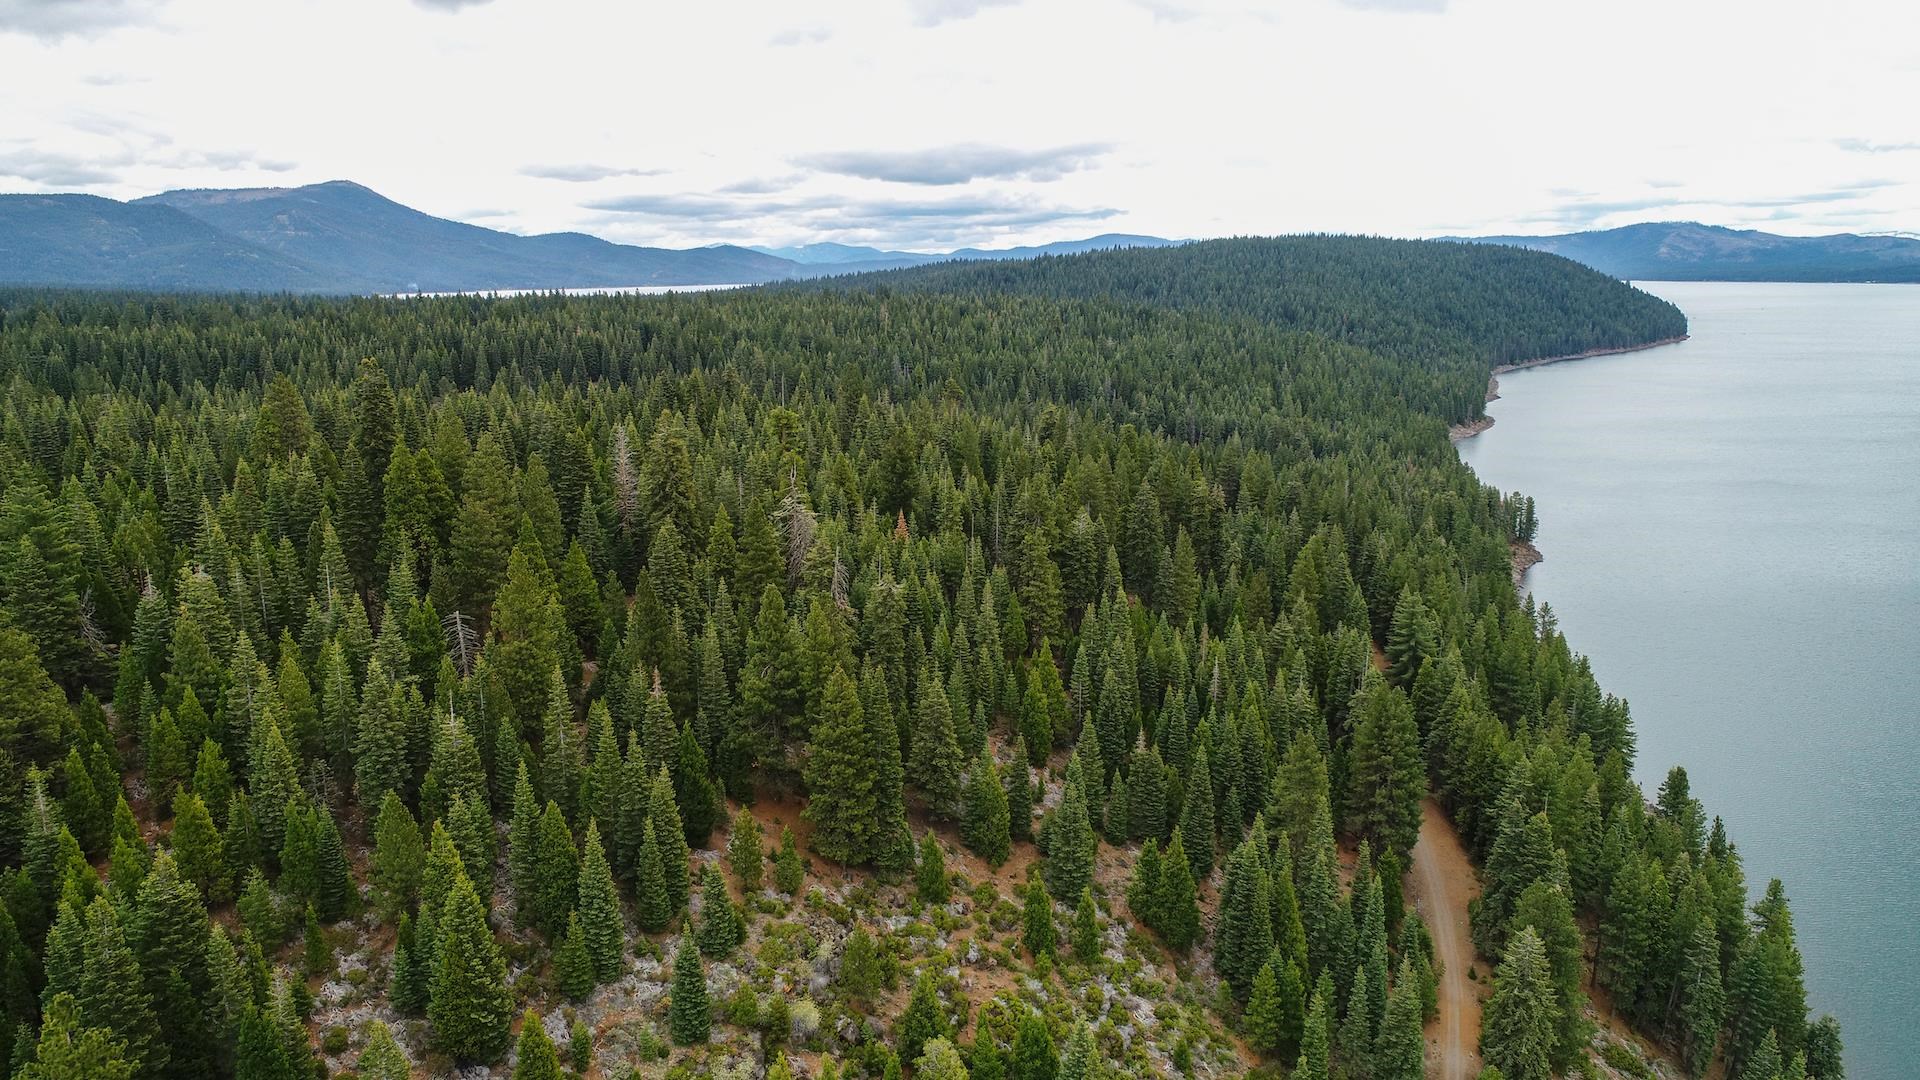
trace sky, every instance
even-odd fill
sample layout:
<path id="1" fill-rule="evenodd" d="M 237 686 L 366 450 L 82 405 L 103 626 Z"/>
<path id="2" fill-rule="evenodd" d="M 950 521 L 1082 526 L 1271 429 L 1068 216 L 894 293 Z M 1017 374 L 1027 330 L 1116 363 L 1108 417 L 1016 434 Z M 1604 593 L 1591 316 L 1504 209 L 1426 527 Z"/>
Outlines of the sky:
<path id="1" fill-rule="evenodd" d="M 84 192 L 123 200 L 177 187 L 286 186 L 348 178 L 425 212 L 521 233 L 576 229 L 623 242 L 674 246 L 835 242 L 924 250 L 1034 243 L 1120 231 L 1180 238 L 1319 231 L 1413 236 L 1560 232 L 1654 220 L 1689 220 L 1791 233 L 1920 231 L 1920 16 L 1900 2 L 1745 0 L 706 0 L 0 0 L 0 192 Z"/>

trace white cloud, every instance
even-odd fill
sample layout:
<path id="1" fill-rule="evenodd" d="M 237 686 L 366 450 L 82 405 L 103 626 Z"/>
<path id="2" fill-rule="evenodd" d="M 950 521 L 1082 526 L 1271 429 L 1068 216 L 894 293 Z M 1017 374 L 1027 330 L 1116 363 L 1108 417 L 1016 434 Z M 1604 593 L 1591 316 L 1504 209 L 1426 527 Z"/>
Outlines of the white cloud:
<path id="1" fill-rule="evenodd" d="M 19 34 L 54 41 L 72 37 L 96 36 L 122 27 L 147 22 L 159 8 L 161 0 L 0 0 L 0 34 Z"/>
<path id="2" fill-rule="evenodd" d="M 1440 14 L 1398 13 L 1416 0 L 1373 0 L 1365 12 L 1335 0 L 1136 0 L 1132 3 L 821 0 L 800 12 L 787 0 L 699 4 L 500 0 L 445 18 L 408 0 L 87 0 L 0 0 L 0 191 L 80 190 L 127 199 L 171 187 L 285 185 L 346 178 L 443 217 L 487 207 L 487 224 L 527 232 L 581 229 L 625 241 L 675 245 L 838 240 L 896 246 L 1025 244 L 1111 230 L 1184 237 L 1323 229 L 1401 234 L 1538 231 L 1674 216 L 1782 231 L 1920 228 L 1920 140 L 1910 113 L 1920 82 L 1900 10 L 1873 0 L 1835 0 L 1831 15 L 1811 21 L 1784 0 L 1563 0 L 1451 0 Z"/>

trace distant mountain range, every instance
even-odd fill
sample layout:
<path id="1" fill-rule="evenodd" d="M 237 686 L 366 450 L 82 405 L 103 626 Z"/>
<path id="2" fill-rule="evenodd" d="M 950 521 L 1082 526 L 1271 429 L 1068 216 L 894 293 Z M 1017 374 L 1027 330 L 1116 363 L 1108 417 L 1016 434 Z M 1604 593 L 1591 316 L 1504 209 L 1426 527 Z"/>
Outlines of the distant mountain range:
<path id="1" fill-rule="evenodd" d="M 1157 238 L 1113 235 L 1030 248 L 921 254 L 824 243 L 780 251 L 725 245 L 677 250 L 618 244 L 577 232 L 522 236 L 435 217 L 394 202 L 357 183 L 335 181 L 295 188 L 175 190 L 125 203 L 87 195 L 0 195 L 0 284 L 271 292 L 372 293 L 759 283 L 922 264 L 950 258 L 1019 258 L 1100 248 L 1171 243 Z"/>
<path id="2" fill-rule="evenodd" d="M 84 194 L 0 195 L 0 285 L 84 286 L 168 290 L 334 293 L 433 292 L 762 283 L 912 267 L 950 260 L 1020 259 L 1123 247 L 1163 247 L 1181 243 L 1151 236 L 1111 234 L 1038 246 L 925 253 L 826 242 L 778 249 L 720 245 L 681 250 L 624 245 L 577 232 L 523 236 L 427 215 L 346 180 L 292 188 L 176 190 L 125 203 Z M 1614 229 L 1547 236 L 1447 237 L 1460 242 L 1504 244 L 1559 254 L 1610 275 L 1631 280 L 1920 281 L 1920 238 L 1889 235 L 1786 236 L 1688 223 L 1648 223 Z"/>
<path id="3" fill-rule="evenodd" d="M 1683 222 L 1637 224 L 1614 229 L 1542 236 L 1449 237 L 1458 241 L 1503 244 L 1560 254 L 1612 276 L 1625 279 L 1834 282 L 1851 281 L 1920 282 L 1920 239 L 1896 235 L 1838 234 L 1814 237 L 1796 237 Z"/>

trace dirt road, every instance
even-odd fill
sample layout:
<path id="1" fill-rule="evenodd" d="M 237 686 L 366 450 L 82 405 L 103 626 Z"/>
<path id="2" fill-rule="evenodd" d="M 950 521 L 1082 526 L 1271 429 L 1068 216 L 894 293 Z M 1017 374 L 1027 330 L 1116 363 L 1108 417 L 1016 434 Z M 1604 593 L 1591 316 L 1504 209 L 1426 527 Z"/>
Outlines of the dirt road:
<path id="1" fill-rule="evenodd" d="M 1481 1010 L 1480 984 L 1468 979 L 1467 972 L 1476 962 L 1468 924 L 1468 902 L 1480 892 L 1477 878 L 1459 837 L 1438 804 L 1431 797 L 1424 802 L 1420 839 L 1414 850 L 1410 887 L 1417 910 L 1428 926 L 1443 970 L 1438 990 L 1438 1016 L 1427 1028 L 1427 1075 L 1442 1080 L 1473 1080 L 1480 1070 L 1480 1058 L 1477 1049 Z"/>

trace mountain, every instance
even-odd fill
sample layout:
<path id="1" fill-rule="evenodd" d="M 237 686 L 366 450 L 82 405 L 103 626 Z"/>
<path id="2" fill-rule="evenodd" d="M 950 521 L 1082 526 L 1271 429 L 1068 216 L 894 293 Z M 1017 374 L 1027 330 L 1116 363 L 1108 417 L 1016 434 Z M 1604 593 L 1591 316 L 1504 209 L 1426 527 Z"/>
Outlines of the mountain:
<path id="1" fill-rule="evenodd" d="M 799 277 L 905 268 L 953 260 L 996 260 L 1033 258 L 1045 255 L 1061 255 L 1121 248 L 1174 246 L 1182 242 L 1157 237 L 1129 234 L 1103 234 L 1083 239 L 1001 249 L 965 248 L 943 253 L 888 250 L 835 243 L 819 243 L 783 248 L 758 248 L 752 249 L 800 264 L 804 269 Z"/>
<path id="2" fill-rule="evenodd" d="M 1614 229 L 1545 236 L 1497 236 L 1447 239 L 1478 243 L 1503 244 L 1560 254 L 1611 275 L 1630 280 L 1836 281 L 1920 282 L 1920 239 L 1897 235 L 1837 234 L 1813 237 L 1796 237 L 1683 222 L 1637 224 Z"/>
<path id="3" fill-rule="evenodd" d="M 427 215 L 346 180 L 297 188 L 171 191 L 136 201 L 136 205 L 168 206 L 250 243 L 359 282 L 369 291 L 438 291 L 671 284 L 753 283 L 793 276 L 791 263 L 738 247 L 713 247 L 685 251 L 620 245 L 578 233 L 521 236 Z"/>
<path id="4" fill-rule="evenodd" d="M 345 291 L 352 283 L 284 254 L 247 242 L 168 205 L 120 202 L 88 195 L 0 195 L 0 283 L 127 287 L 164 290 Z"/>

